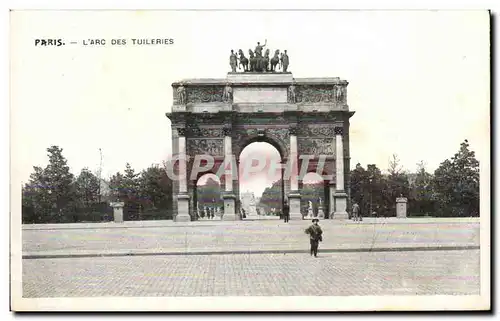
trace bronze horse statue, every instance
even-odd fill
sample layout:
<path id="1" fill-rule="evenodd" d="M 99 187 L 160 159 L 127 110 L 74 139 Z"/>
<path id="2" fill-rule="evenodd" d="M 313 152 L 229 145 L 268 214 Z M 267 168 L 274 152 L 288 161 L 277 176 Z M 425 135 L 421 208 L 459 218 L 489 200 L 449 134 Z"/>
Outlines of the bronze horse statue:
<path id="1" fill-rule="evenodd" d="M 269 71 L 270 54 L 270 50 L 268 49 L 266 49 L 263 61 L 263 65 L 262 67 L 263 71 Z"/>
<path id="2" fill-rule="evenodd" d="M 249 61 L 248 58 L 246 58 L 242 50 L 240 48 L 238 52 L 240 57 L 239 59 L 239 61 L 240 59 L 239 68 L 240 70 L 242 65 L 243 66 L 243 70 L 246 71 L 248 71 L 248 65 Z"/>
<path id="3" fill-rule="evenodd" d="M 252 72 L 265 72 L 269 71 L 269 64 L 270 60 L 269 53 L 269 49 L 266 50 L 265 53 L 264 57 L 260 56 L 260 57 L 256 56 L 254 52 L 250 49 L 249 50 L 249 71 Z M 240 56 L 242 56 L 242 53 L 240 49 Z M 240 57 L 240 63 L 241 61 L 242 57 L 241 59 Z M 279 57 L 278 60 L 279 62 Z"/>
<path id="4" fill-rule="evenodd" d="M 276 71 L 276 67 L 280 60 L 279 55 L 279 50 L 276 50 L 273 57 L 270 61 L 271 68 L 270 69 L 271 72 L 275 72 Z"/>
<path id="5" fill-rule="evenodd" d="M 250 48 L 249 51 L 249 58 L 250 70 L 251 72 L 256 71 L 257 58 L 255 58 L 254 53 Z"/>

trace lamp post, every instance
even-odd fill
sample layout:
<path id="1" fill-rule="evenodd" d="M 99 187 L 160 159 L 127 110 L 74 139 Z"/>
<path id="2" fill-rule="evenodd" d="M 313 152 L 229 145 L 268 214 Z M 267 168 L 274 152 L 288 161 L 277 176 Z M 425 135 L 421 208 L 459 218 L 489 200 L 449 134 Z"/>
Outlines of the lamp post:
<path id="1" fill-rule="evenodd" d="M 373 178 L 371 175 L 369 180 L 370 184 L 370 217 L 373 216 L 372 205 L 372 197 L 373 193 L 372 184 Z"/>
<path id="2" fill-rule="evenodd" d="M 102 181 L 101 183 L 102 175 L 102 152 L 101 148 L 99 148 L 100 158 L 99 173 L 98 171 L 99 176 L 98 178 L 99 182 L 98 191 L 98 202 L 101 203 L 101 187 Z"/>

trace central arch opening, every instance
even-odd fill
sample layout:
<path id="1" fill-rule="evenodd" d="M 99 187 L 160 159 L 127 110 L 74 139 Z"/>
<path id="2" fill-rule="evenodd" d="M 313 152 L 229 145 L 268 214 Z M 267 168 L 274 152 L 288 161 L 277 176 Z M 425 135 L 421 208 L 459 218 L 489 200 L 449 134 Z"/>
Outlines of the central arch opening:
<path id="1" fill-rule="evenodd" d="M 206 173 L 199 177 L 196 183 L 194 206 L 197 221 L 198 220 L 220 220 L 223 213 L 224 203 L 223 205 L 222 191 L 219 177 L 212 173 Z"/>
<path id="2" fill-rule="evenodd" d="M 328 185 L 320 175 L 314 172 L 308 172 L 303 178 L 301 186 L 301 213 L 304 219 L 319 218 L 328 218 Z"/>
<path id="3" fill-rule="evenodd" d="M 270 143 L 261 141 L 259 142 L 250 142 L 241 152 L 239 158 L 239 166 L 238 170 L 239 184 L 239 212 L 243 220 L 261 220 L 278 219 L 282 218 L 282 214 L 284 195 L 282 160 L 279 150 Z"/>

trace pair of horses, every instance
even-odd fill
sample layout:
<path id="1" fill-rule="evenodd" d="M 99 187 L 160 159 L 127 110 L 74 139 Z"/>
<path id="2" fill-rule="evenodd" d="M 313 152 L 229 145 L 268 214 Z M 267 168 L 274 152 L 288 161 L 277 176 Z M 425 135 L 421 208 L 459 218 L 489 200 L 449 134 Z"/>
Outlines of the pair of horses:
<path id="1" fill-rule="evenodd" d="M 249 53 L 249 58 L 246 58 L 242 50 L 240 48 L 238 52 L 239 56 L 239 68 L 243 67 L 243 71 L 268 72 L 272 72 L 276 71 L 276 67 L 280 61 L 279 54 L 279 50 L 276 50 L 272 58 L 269 57 L 270 52 L 268 48 L 266 51 L 264 57 L 256 57 L 254 53 L 250 48 Z"/>

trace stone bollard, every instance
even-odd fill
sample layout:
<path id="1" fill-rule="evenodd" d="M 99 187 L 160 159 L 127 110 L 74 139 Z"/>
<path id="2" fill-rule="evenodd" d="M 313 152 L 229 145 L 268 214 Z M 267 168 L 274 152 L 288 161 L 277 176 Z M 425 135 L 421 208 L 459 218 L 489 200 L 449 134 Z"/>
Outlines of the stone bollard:
<path id="1" fill-rule="evenodd" d="M 112 202 L 111 201 L 110 206 L 113 207 L 113 212 L 114 222 L 117 223 L 123 223 L 123 212 L 124 202 Z"/>
<path id="2" fill-rule="evenodd" d="M 407 202 L 408 202 L 407 198 L 403 197 L 398 197 L 400 198 L 396 198 L 396 214 L 397 218 L 406 218 L 407 216 Z"/>

